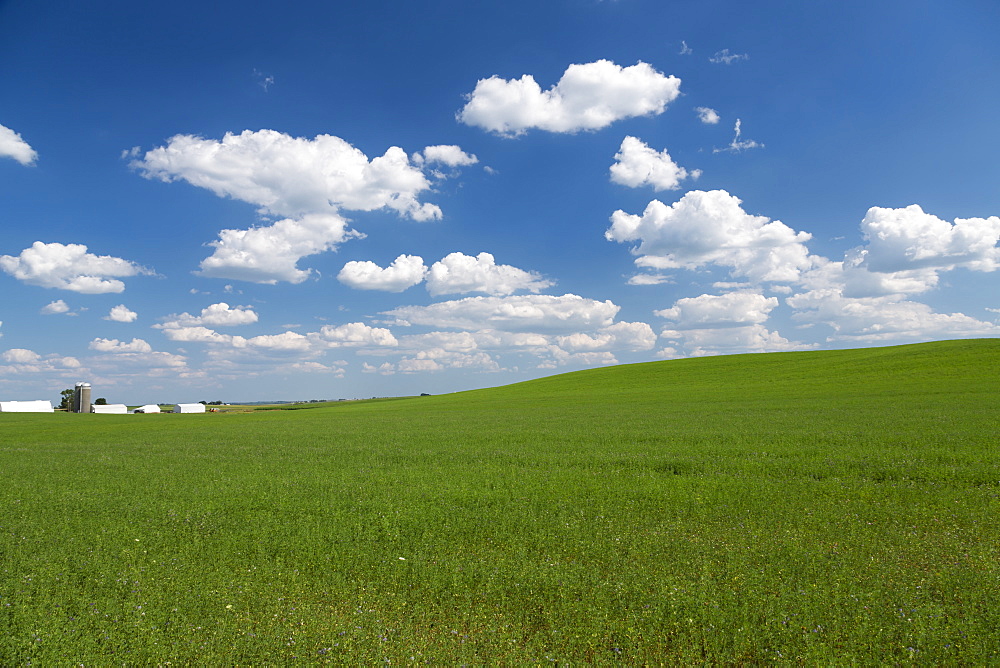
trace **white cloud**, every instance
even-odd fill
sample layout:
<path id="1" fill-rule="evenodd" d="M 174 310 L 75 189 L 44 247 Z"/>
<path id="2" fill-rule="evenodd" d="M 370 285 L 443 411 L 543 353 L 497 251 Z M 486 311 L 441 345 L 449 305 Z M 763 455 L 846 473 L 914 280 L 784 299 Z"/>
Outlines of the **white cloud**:
<path id="1" fill-rule="evenodd" d="M 452 167 L 467 166 L 478 163 L 478 158 L 473 154 L 465 153 L 458 145 L 437 145 L 425 147 L 422 153 L 418 152 L 413 155 L 414 163 L 418 165 L 439 163 Z"/>
<path id="2" fill-rule="evenodd" d="M 427 274 L 427 289 L 431 295 L 479 292 L 497 296 L 509 295 L 518 290 L 527 290 L 534 293 L 554 285 L 553 281 L 543 278 L 535 272 L 530 272 L 508 265 L 497 265 L 493 255 L 483 252 L 474 257 L 455 252 L 434 263 Z"/>
<path id="3" fill-rule="evenodd" d="M 166 181 L 183 180 L 223 197 L 229 197 L 256 205 L 262 215 L 282 218 L 276 222 L 244 230 L 226 229 L 220 232 L 213 255 L 201 262 L 200 275 L 272 284 L 281 281 L 300 283 L 312 273 L 297 267 L 300 258 L 334 249 L 337 244 L 363 235 L 348 229 L 342 210 L 369 211 L 386 208 L 418 221 L 437 219 L 442 215 L 439 206 L 418 201 L 432 185 L 420 166 L 438 163 L 454 167 L 475 163 L 478 159 L 453 145 L 428 146 L 414 165 L 400 147 L 391 147 L 381 156 L 372 159 L 339 137 L 323 134 L 311 139 L 294 137 L 273 130 L 247 131 L 237 135 L 228 132 L 221 141 L 180 134 L 131 163 L 147 178 Z"/>
<path id="4" fill-rule="evenodd" d="M 60 299 L 51 302 L 45 306 L 40 311 L 41 314 L 61 314 L 68 313 L 70 309 L 66 302 Z"/>
<path id="5" fill-rule="evenodd" d="M 666 283 L 672 283 L 673 279 L 669 276 L 656 273 L 640 273 L 629 277 L 627 284 L 637 286 L 658 285 Z"/>
<path id="6" fill-rule="evenodd" d="M 867 244 L 861 265 L 871 271 L 892 272 L 926 268 L 949 269 L 960 267 L 981 271 L 995 271 L 1000 265 L 1000 217 L 956 219 L 953 224 L 925 212 L 917 204 L 898 209 L 871 207 L 860 225 Z"/>
<path id="7" fill-rule="evenodd" d="M 317 332 L 309 336 L 319 341 L 326 347 L 334 348 L 341 347 L 375 346 L 392 347 L 399 344 L 389 329 L 372 327 L 359 322 L 335 326 L 325 325 Z"/>
<path id="8" fill-rule="evenodd" d="M 733 276 L 745 277 L 753 281 L 794 282 L 811 264 L 804 242 L 812 237 L 806 232 L 796 232 L 779 221 L 771 221 L 763 216 L 753 216 L 743 210 L 739 199 L 722 190 L 688 192 L 678 202 L 668 206 L 657 200 L 651 201 L 641 216 L 618 210 L 611 217 L 612 225 L 604 235 L 610 241 L 623 242 L 640 241 L 631 253 L 638 255 L 636 265 L 657 269 L 679 268 L 694 269 L 708 265 L 729 266 Z"/>
<path id="9" fill-rule="evenodd" d="M 696 179 L 701 175 L 700 169 L 689 172 L 675 163 L 666 149 L 660 152 L 655 151 L 642 141 L 632 136 L 626 136 L 615 156 L 616 162 L 610 168 L 611 180 L 616 183 L 634 188 L 649 184 L 657 191 L 679 188 L 681 181 L 689 177 Z"/>
<path id="10" fill-rule="evenodd" d="M 21 164 L 27 166 L 33 165 L 37 158 L 37 152 L 26 142 L 22 138 L 20 134 L 0 124 L 0 158 L 5 157 L 13 158 Z"/>
<path id="11" fill-rule="evenodd" d="M 602 328 L 591 334 L 579 332 L 566 336 L 556 337 L 556 342 L 561 349 L 571 353 L 619 350 L 644 351 L 652 349 L 655 345 L 657 338 L 649 324 L 638 322 L 621 322 Z"/>
<path id="12" fill-rule="evenodd" d="M 334 214 L 340 209 L 369 211 L 387 207 L 417 220 L 440 218 L 439 207 L 418 203 L 418 195 L 431 186 L 421 170 L 410 163 L 406 153 L 400 147 L 390 147 L 384 154 L 369 161 L 366 155 L 341 138 L 329 135 L 318 135 L 314 139 L 300 138 L 267 129 L 255 132 L 247 130 L 238 135 L 227 133 L 221 141 L 177 134 L 166 145 L 147 152 L 143 158 L 132 163 L 144 176 L 169 182 L 180 179 L 224 197 L 230 197 L 259 206 L 263 211 L 278 216 L 296 217 L 319 213 Z"/>
<path id="13" fill-rule="evenodd" d="M 720 120 L 720 116 L 714 109 L 707 107 L 696 107 L 695 110 L 697 113 L 700 121 L 705 124 L 718 124 Z"/>
<path id="14" fill-rule="evenodd" d="M 739 152 L 743 150 L 755 148 L 763 148 L 765 144 L 752 140 L 745 140 L 741 139 L 742 134 L 741 127 L 741 119 L 737 119 L 734 125 L 734 137 L 728 146 L 721 148 L 717 148 L 713 149 L 713 153 L 728 152 Z"/>
<path id="15" fill-rule="evenodd" d="M 678 299 L 671 308 L 655 311 L 656 315 L 674 322 L 661 332 L 661 336 L 674 344 L 658 352 L 658 357 L 669 358 L 683 355 L 698 356 L 748 352 L 767 352 L 811 349 L 816 345 L 790 341 L 774 331 L 768 330 L 764 324 L 768 319 L 771 311 L 778 306 L 778 299 L 753 292 L 735 292 L 722 295 L 703 294 L 697 297 Z"/>
<path id="16" fill-rule="evenodd" d="M 591 63 L 570 65 L 556 85 L 544 92 L 529 73 L 516 80 L 505 80 L 497 76 L 479 80 L 467 103 L 457 116 L 461 122 L 506 136 L 517 136 L 533 128 L 556 132 L 573 132 L 603 128 L 618 120 L 638 116 L 660 114 L 680 93 L 680 78 L 664 75 L 644 62 L 623 68 L 608 60 L 601 60 Z"/>
<path id="17" fill-rule="evenodd" d="M 257 322 L 259 318 L 258 314 L 249 306 L 240 306 L 232 307 L 223 301 L 204 308 L 198 316 L 194 316 L 188 313 L 174 314 L 166 316 L 164 323 L 152 326 L 158 329 L 172 329 L 202 326 L 236 326 L 250 324 Z"/>
<path id="18" fill-rule="evenodd" d="M 692 49 L 687 45 L 686 41 L 682 40 L 681 45 L 681 49 L 678 53 L 678 55 L 689 55 L 693 53 L 693 49 Z"/>
<path id="19" fill-rule="evenodd" d="M 393 322 L 402 326 L 420 325 L 444 328 L 477 330 L 486 329 L 521 332 L 550 331 L 585 331 L 611 325 L 614 317 L 621 308 L 609 301 L 601 302 L 570 294 L 561 296 L 529 295 L 502 297 L 470 297 L 453 301 L 441 302 L 427 306 L 404 306 L 382 313 L 394 318 Z"/>
<path id="20" fill-rule="evenodd" d="M 798 311 L 792 317 L 802 323 L 827 325 L 835 331 L 827 340 L 872 343 L 890 341 L 908 341 L 985 336 L 1000 336 L 1000 326 L 979 320 L 961 313 L 944 314 L 935 312 L 925 304 L 890 296 L 855 298 L 844 297 L 838 289 L 832 288 L 811 291 L 787 298 L 787 303 Z"/>
<path id="21" fill-rule="evenodd" d="M 149 343 L 141 339 L 135 338 L 129 343 L 122 342 L 116 339 L 96 338 L 89 343 L 89 349 L 101 352 L 124 353 L 147 353 L 152 352 L 152 348 Z"/>
<path id="22" fill-rule="evenodd" d="M 0 354 L 0 358 L 5 364 L 0 365 L 0 375 L 50 374 L 62 380 L 53 382 L 67 382 L 66 379 L 77 375 L 82 367 L 81 363 L 75 357 L 63 357 L 56 355 L 41 355 L 29 349 L 14 348 Z"/>
<path id="23" fill-rule="evenodd" d="M 33 351 L 26 349 L 15 348 L 5 351 L 1 356 L 4 362 L 15 364 L 31 364 L 41 359 L 41 356 Z"/>
<path id="24" fill-rule="evenodd" d="M 351 261 L 345 264 L 336 278 L 344 284 L 356 289 L 371 290 L 379 290 L 391 292 L 401 292 L 423 281 L 427 269 L 421 257 L 402 254 L 398 256 L 389 267 L 383 269 L 372 261 Z"/>
<path id="25" fill-rule="evenodd" d="M 665 330 L 661 333 L 662 337 L 679 346 L 690 356 L 699 356 L 754 352 L 774 352 L 813 349 L 817 344 L 806 344 L 790 341 L 776 332 L 768 330 L 762 323 L 737 327 L 713 328 L 678 330 Z M 661 352 L 660 357 L 676 356 L 678 348 L 670 347 Z"/>
<path id="26" fill-rule="evenodd" d="M 748 54 L 738 54 L 730 53 L 729 49 L 724 49 L 717 52 L 708 60 L 713 63 L 730 65 L 741 60 L 748 60 L 749 58 Z"/>
<path id="27" fill-rule="evenodd" d="M 393 375 L 395 372 L 395 365 L 389 362 L 383 363 L 377 367 L 366 362 L 362 364 L 362 373 L 378 373 L 381 375 Z"/>
<path id="28" fill-rule="evenodd" d="M 287 352 L 291 351 L 298 352 L 304 352 L 310 350 L 311 346 L 308 336 L 289 331 L 283 333 L 275 335 L 262 335 L 253 337 L 246 340 L 246 344 L 252 347 L 272 351 Z"/>
<path id="29" fill-rule="evenodd" d="M 691 298 L 678 299 L 671 308 L 653 312 L 658 316 L 675 321 L 674 329 L 702 329 L 761 324 L 767 321 L 771 311 L 778 306 L 778 299 L 751 292 L 735 292 L 717 296 L 705 294 Z"/>
<path id="30" fill-rule="evenodd" d="M 200 263 L 199 276 L 241 280 L 272 285 L 282 280 L 294 284 L 303 282 L 314 272 L 310 269 L 304 270 L 298 268 L 297 263 L 301 258 L 334 249 L 336 245 L 349 239 L 365 236 L 347 228 L 347 223 L 342 217 L 332 214 L 308 214 L 297 220 L 282 219 L 269 226 L 256 227 L 245 230 L 227 229 L 220 231 L 218 240 L 210 243 L 215 249 L 214 253 Z"/>
<path id="31" fill-rule="evenodd" d="M 164 335 L 172 341 L 185 342 L 222 343 L 234 343 L 235 339 L 245 344 L 245 340 L 240 337 L 234 337 L 230 335 L 224 335 L 202 326 L 178 326 L 163 329 Z M 153 327 L 162 327 L 160 324 Z"/>
<path id="32" fill-rule="evenodd" d="M 402 358 L 394 367 L 401 373 L 413 373 L 438 371 L 450 368 L 465 369 L 472 369 L 491 372 L 500 371 L 500 367 L 490 355 L 482 352 L 470 353 L 462 353 L 432 348 L 419 351 L 415 356 Z"/>
<path id="33" fill-rule="evenodd" d="M 138 316 L 136 312 L 129 310 L 124 304 L 120 304 L 111 308 L 108 315 L 103 318 L 106 320 L 125 323 L 134 322 Z"/>
<path id="34" fill-rule="evenodd" d="M 119 293 L 125 289 L 124 283 L 113 277 L 128 277 L 152 272 L 132 262 L 112 256 L 98 256 L 87 252 L 87 246 L 80 244 L 44 243 L 36 240 L 31 247 L 23 250 L 19 256 L 0 255 L 0 268 L 17 279 L 29 284 L 49 288 L 56 288 L 88 294 Z"/>

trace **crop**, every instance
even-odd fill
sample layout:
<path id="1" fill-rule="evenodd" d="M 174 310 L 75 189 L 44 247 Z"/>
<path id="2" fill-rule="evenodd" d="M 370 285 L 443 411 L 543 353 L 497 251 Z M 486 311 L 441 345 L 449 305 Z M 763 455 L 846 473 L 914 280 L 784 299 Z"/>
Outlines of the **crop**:
<path id="1" fill-rule="evenodd" d="M 304 410 L 188 415 L 119 416 L 0 414 L 0 665 L 278 663 L 297 659 L 318 663 L 866 663 L 981 664 L 1000 661 L 1000 462 L 998 446 L 1000 339 L 854 350 L 729 356 L 594 369 L 488 390 L 377 402 L 347 402 Z"/>

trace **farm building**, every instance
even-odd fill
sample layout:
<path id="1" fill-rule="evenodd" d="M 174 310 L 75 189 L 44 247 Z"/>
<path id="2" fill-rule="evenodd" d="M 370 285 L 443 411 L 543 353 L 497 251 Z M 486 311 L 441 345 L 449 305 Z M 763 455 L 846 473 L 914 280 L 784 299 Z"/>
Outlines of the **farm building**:
<path id="1" fill-rule="evenodd" d="M 106 404 L 102 405 L 94 404 L 90 407 L 90 413 L 109 414 L 127 414 L 128 410 L 126 404 Z"/>
<path id="2" fill-rule="evenodd" d="M 173 411 L 175 413 L 205 413 L 206 409 L 205 405 L 200 403 L 196 403 L 192 404 L 175 404 Z"/>
<path id="3" fill-rule="evenodd" d="M 132 411 L 135 413 L 160 413 L 161 411 L 159 405 L 155 404 L 150 404 L 138 407 Z"/>
<path id="4" fill-rule="evenodd" d="M 0 401 L 0 412 L 44 412 L 49 413 L 53 412 L 53 408 L 51 402 L 46 400 L 30 400 L 28 401 Z"/>

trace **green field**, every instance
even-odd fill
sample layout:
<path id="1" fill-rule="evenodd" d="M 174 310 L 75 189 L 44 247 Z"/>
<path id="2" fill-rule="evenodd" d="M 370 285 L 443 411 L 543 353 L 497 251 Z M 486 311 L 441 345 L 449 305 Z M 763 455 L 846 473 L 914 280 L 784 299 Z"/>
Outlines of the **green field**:
<path id="1" fill-rule="evenodd" d="M 376 402 L 346 402 L 301 410 L 179 415 L 0 414 L 0 665 L 311 663 L 661 663 L 984 664 L 1000 662 L 1000 339 L 987 339 L 844 351 L 800 352 L 689 359 L 588 370 L 490 390 Z"/>

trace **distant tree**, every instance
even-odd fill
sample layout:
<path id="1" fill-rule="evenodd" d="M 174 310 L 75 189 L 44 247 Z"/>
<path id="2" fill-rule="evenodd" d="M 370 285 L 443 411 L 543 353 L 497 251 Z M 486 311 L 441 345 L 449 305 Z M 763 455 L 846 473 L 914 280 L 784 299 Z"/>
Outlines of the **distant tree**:
<path id="1" fill-rule="evenodd" d="M 61 399 L 57 408 L 66 410 L 70 409 L 75 391 L 71 388 L 62 390 L 60 394 Z"/>
<path id="2" fill-rule="evenodd" d="M 105 397 L 100 397 L 95 400 L 94 404 L 97 405 L 107 405 L 107 401 Z"/>
<path id="3" fill-rule="evenodd" d="M 200 403 L 204 405 L 206 405 L 209 403 L 203 400 L 198 403 Z"/>
<path id="4" fill-rule="evenodd" d="M 420 396 L 431 396 L 430 394 L 426 393 L 421 393 Z"/>

